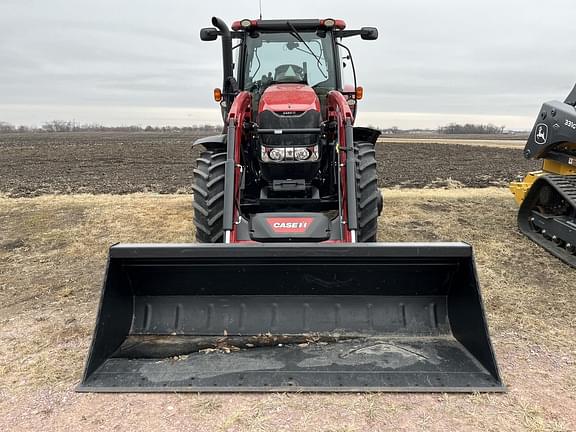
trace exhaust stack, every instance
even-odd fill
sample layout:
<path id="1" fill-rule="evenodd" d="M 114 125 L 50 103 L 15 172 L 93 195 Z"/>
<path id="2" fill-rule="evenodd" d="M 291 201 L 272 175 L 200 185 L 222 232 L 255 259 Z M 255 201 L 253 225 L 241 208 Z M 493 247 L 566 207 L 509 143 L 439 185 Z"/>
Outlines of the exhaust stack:
<path id="1" fill-rule="evenodd" d="M 212 25 L 216 27 L 221 33 L 223 64 L 223 89 L 224 99 L 226 102 L 226 114 L 229 109 L 233 99 L 231 95 L 235 90 L 233 83 L 234 82 L 233 69 L 232 40 L 231 34 L 229 28 L 223 20 L 217 17 L 212 17 Z"/>

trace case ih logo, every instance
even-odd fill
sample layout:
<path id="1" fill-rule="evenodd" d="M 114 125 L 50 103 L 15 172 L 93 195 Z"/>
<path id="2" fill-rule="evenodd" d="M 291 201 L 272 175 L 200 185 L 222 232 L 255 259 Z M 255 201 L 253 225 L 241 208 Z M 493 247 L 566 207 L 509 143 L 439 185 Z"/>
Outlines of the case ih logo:
<path id="1" fill-rule="evenodd" d="M 304 217 L 302 218 L 267 218 L 266 221 L 275 233 L 288 233 L 292 234 L 297 233 L 305 233 L 311 225 L 314 219 L 310 217 Z"/>

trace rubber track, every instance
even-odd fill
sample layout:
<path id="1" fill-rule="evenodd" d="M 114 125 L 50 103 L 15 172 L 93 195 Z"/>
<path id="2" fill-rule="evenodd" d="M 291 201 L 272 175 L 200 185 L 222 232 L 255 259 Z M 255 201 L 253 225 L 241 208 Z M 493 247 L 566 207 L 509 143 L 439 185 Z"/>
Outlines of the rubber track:
<path id="1" fill-rule="evenodd" d="M 530 219 L 534 216 L 532 212 L 538 204 L 538 195 L 539 191 L 543 186 L 548 185 L 571 206 L 571 216 L 576 215 L 576 176 L 565 176 L 548 174 L 540 177 L 532 186 L 529 191 L 520 208 L 518 215 L 518 224 L 520 231 L 533 241 L 555 256 L 571 266 L 576 268 L 576 255 L 567 251 L 563 244 L 559 245 L 547 238 L 540 232 L 534 229 Z M 560 237 L 563 243 L 569 243 L 576 246 L 576 229 L 566 238 Z M 555 218 L 551 215 L 543 215 L 553 219 Z M 570 221 L 576 223 L 576 218 Z"/>
<path id="2" fill-rule="evenodd" d="M 196 240 L 201 243 L 221 243 L 223 240 L 223 230 L 222 226 L 223 216 L 224 188 L 224 180 L 226 153 L 219 153 L 208 151 L 204 151 L 197 160 L 197 167 L 194 171 L 194 183 L 192 187 L 194 194 L 193 208 L 194 210 L 194 224 L 196 228 Z"/>

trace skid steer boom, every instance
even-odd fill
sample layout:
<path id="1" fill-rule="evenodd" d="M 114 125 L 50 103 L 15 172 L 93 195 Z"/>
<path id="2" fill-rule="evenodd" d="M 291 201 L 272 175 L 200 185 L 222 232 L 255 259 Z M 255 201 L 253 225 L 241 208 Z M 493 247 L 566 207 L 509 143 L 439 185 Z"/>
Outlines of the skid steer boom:
<path id="1" fill-rule="evenodd" d="M 111 248 L 94 336 L 79 391 L 102 392 L 199 392 L 332 391 L 493 392 L 504 391 L 488 334 L 471 247 L 463 243 L 427 243 L 301 244 L 211 245 L 116 245 Z"/>

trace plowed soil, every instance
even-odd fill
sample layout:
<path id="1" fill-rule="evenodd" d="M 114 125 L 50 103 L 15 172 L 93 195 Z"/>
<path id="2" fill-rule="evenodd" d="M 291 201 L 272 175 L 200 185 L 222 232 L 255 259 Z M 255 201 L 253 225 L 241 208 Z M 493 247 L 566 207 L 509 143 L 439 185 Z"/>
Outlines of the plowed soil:
<path id="1" fill-rule="evenodd" d="M 192 144 L 199 135 L 192 133 L 116 133 L 10 134 L 0 135 L 0 192 L 12 197 L 35 196 L 46 194 L 98 193 L 122 194 L 138 192 L 177 193 L 191 193 L 192 171 L 201 148 L 192 148 Z M 387 142 L 377 144 L 378 168 L 381 187 L 417 188 L 454 186 L 471 187 L 503 186 L 516 177 L 538 167 L 540 163 L 524 160 L 521 147 L 506 148 L 475 145 L 468 140 L 465 144 L 410 143 L 403 140 L 395 144 L 387 137 Z"/>

